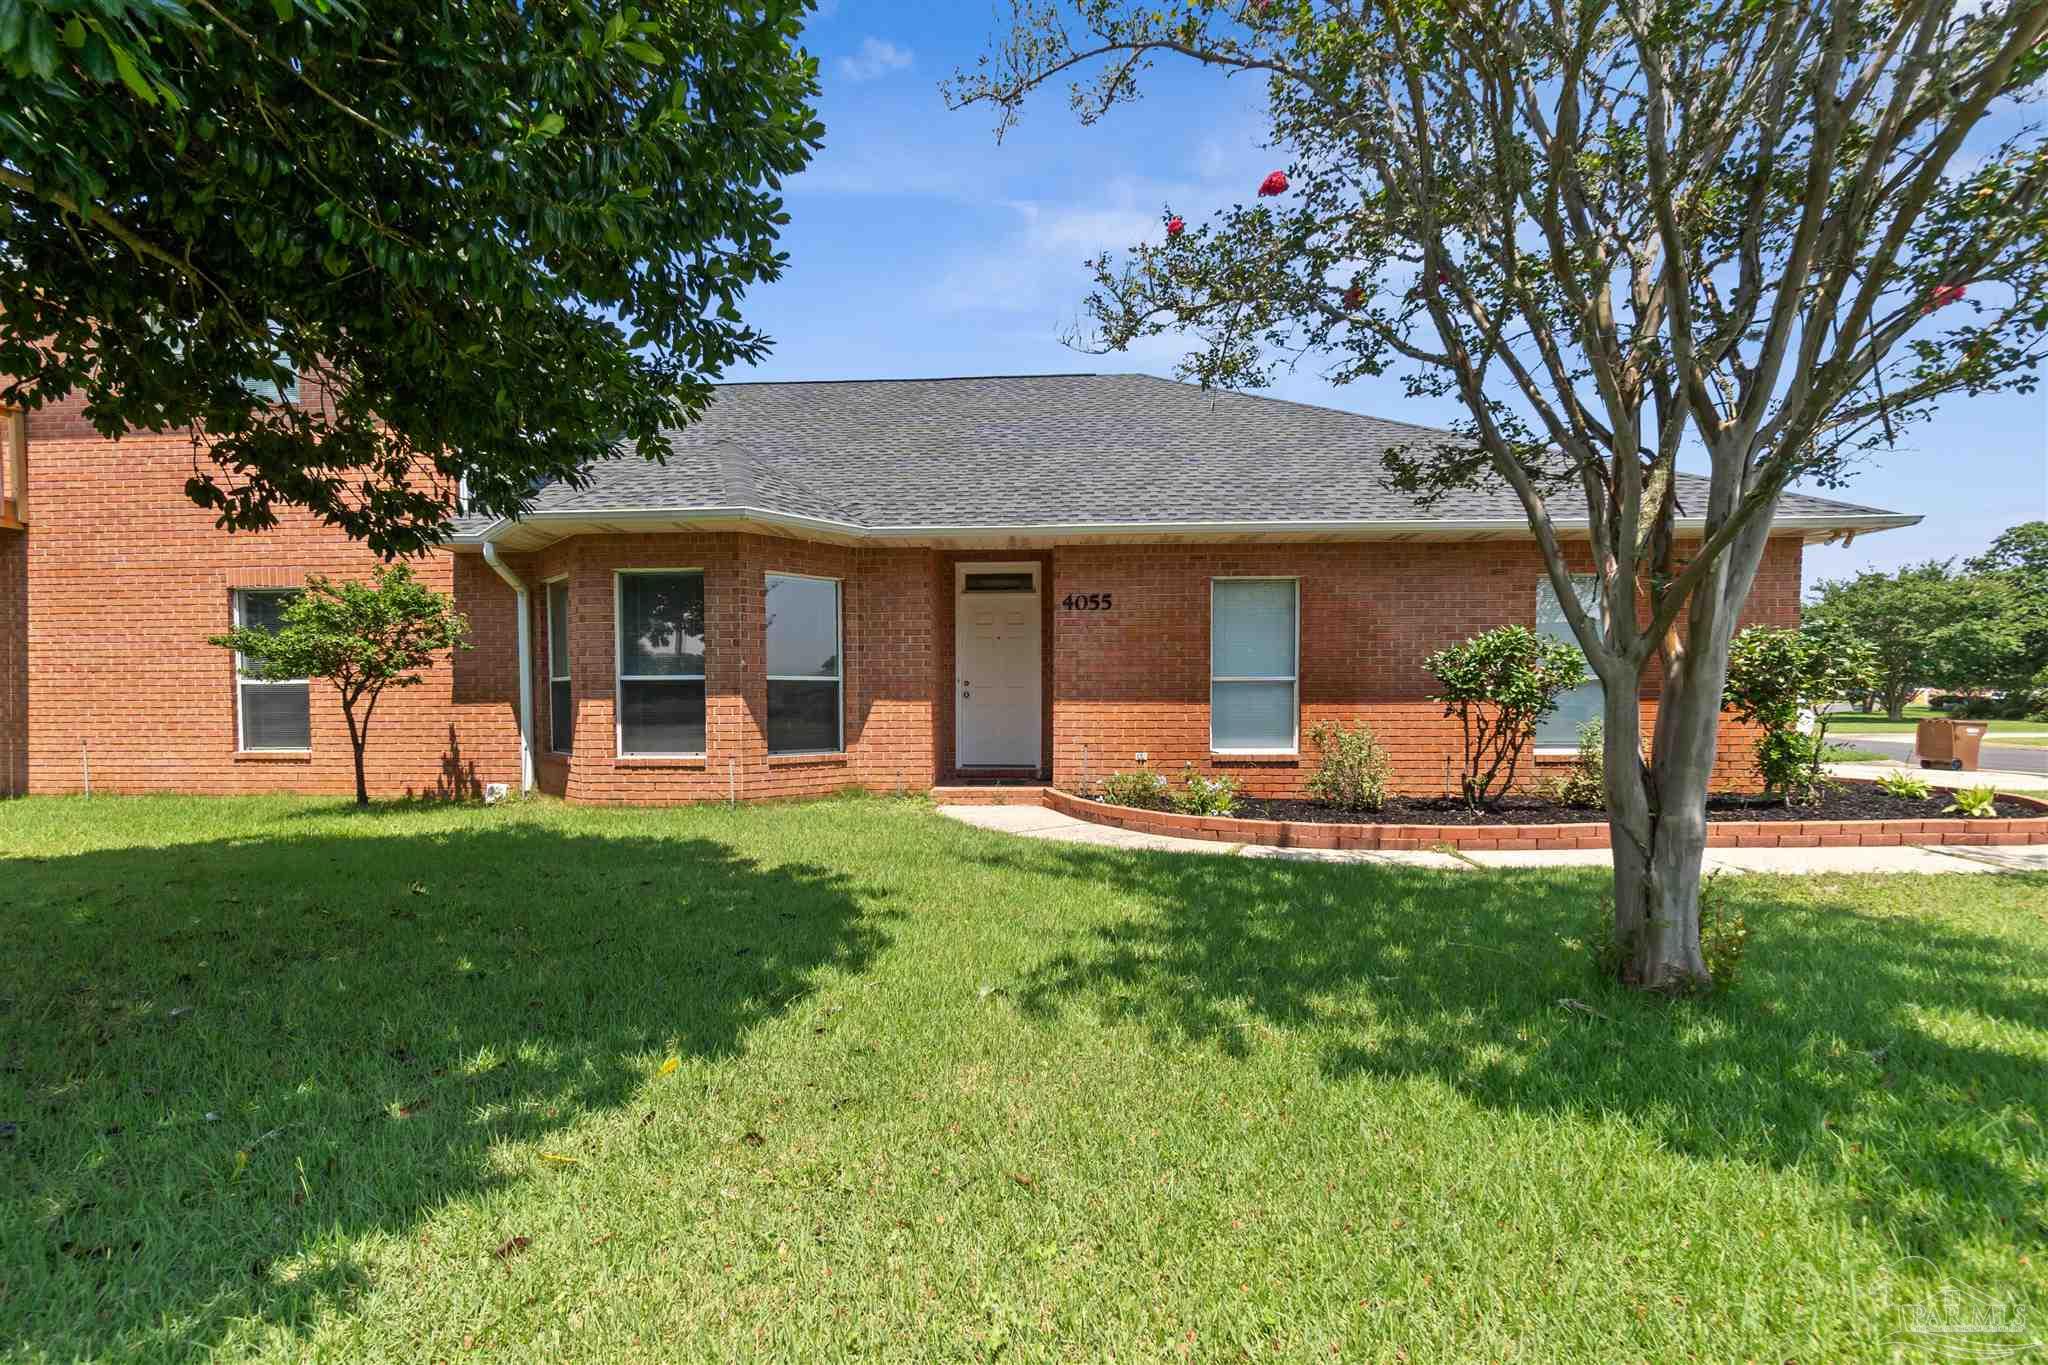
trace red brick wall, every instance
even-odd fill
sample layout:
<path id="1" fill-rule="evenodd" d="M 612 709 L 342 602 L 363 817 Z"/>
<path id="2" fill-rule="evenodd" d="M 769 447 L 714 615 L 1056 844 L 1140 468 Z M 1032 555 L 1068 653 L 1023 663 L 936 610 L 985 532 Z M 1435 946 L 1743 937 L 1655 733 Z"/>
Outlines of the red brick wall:
<path id="1" fill-rule="evenodd" d="M 1431 702 L 1421 659 L 1434 648 L 1506 621 L 1532 621 L 1539 565 L 1533 547 L 1519 543 L 1090 547 L 1028 552 L 855 549 L 760 535 L 590 536 L 508 561 L 530 586 L 536 767 L 541 787 L 580 801 L 637 802 L 813 795 L 848 786 L 919 790 L 953 774 L 954 571 L 961 560 L 1035 560 L 1045 566 L 1046 763 L 1066 785 L 1128 766 L 1142 749 L 1156 768 L 1230 771 L 1259 793 L 1297 792 L 1308 770 L 1303 759 L 1212 761 L 1208 752 L 1208 579 L 1228 573 L 1302 578 L 1302 721 L 1366 719 L 1391 751 L 1403 789 L 1439 791 L 1456 733 Z M 104 442 L 69 408 L 31 415 L 28 532 L 0 532 L 0 791 L 76 792 L 87 746 L 97 791 L 349 791 L 352 783 L 346 734 L 333 694 L 315 683 L 311 756 L 237 755 L 232 664 L 204 638 L 229 626 L 232 588 L 297 585 L 309 572 L 363 576 L 375 560 L 338 533 L 296 516 L 272 534 L 227 536 L 182 495 L 194 454 L 183 436 Z M 469 613 L 475 645 L 381 705 L 370 742 L 370 779 L 375 792 L 472 794 L 485 782 L 518 780 L 515 598 L 476 552 L 442 552 L 415 566 Z M 707 572 L 709 757 L 622 761 L 613 752 L 615 570 L 696 567 Z M 773 758 L 766 753 L 762 575 L 781 570 L 843 579 L 845 753 Z M 569 578 L 576 754 L 549 756 L 545 579 Z M 1798 614 L 1799 545 L 1775 544 L 1755 589 L 1751 619 L 1790 623 Z M 1747 769 L 1748 739 L 1724 732 L 1721 783 L 1734 786 Z M 1059 612 L 1068 592 L 1115 592 L 1111 612 Z"/>
<path id="2" fill-rule="evenodd" d="M 565 574 L 570 588 L 571 689 L 576 705 L 572 756 L 544 760 L 542 785 L 581 802 L 637 802 L 773 798 L 824 794 L 855 785 L 882 790 L 924 790 L 935 780 L 932 688 L 936 672 L 933 552 L 856 549 L 756 535 L 711 534 L 580 537 L 520 562 L 534 589 L 537 747 L 548 749 L 544 581 Z M 707 753 L 703 758 L 621 758 L 615 753 L 616 571 L 637 568 L 701 569 L 705 572 Z M 844 752 L 835 755 L 771 756 L 767 750 L 763 577 L 775 571 L 841 578 Z"/>
<path id="3" fill-rule="evenodd" d="M 304 757 L 237 755 L 235 693 L 230 656 L 204 639 L 231 626 L 231 589 L 297 585 L 311 572 L 361 577 L 377 562 L 365 549 L 307 517 L 290 513 L 272 533 L 227 535 L 183 496 L 195 452 L 182 434 L 104 442 L 70 404 L 30 414 L 27 532 L 5 533 L 23 543 L 28 592 L 22 619 L 28 724 L 25 784 L 34 793 L 78 792 L 88 750 L 94 791 L 117 792 L 353 791 L 351 755 L 339 704 L 331 689 L 312 684 L 312 752 Z M 512 593 L 477 557 L 435 554 L 414 565 L 426 583 L 453 594 L 472 622 L 475 646 L 432 668 L 422 686 L 389 693 L 378 707 L 369 742 L 367 770 L 375 794 L 471 792 L 483 781 L 518 781 Z"/>
<path id="4" fill-rule="evenodd" d="M 1319 720 L 1368 723 L 1390 754 L 1397 790 L 1440 794 L 1460 748 L 1455 723 L 1426 699 L 1434 684 L 1421 662 L 1432 651 L 1502 623 L 1533 623 L 1541 561 L 1533 543 L 1374 543 L 1308 545 L 1087 547 L 1056 550 L 1052 595 L 1112 592 L 1117 606 L 1106 612 L 1056 612 L 1054 631 L 1055 678 L 1054 779 L 1067 786 L 1136 765 L 1135 754 L 1146 751 L 1151 767 L 1174 775 L 1190 762 L 1202 771 L 1228 773 L 1255 795 L 1298 795 L 1314 766 L 1307 730 Z M 1275 759 L 1211 757 L 1208 732 L 1210 580 L 1215 576 L 1299 577 L 1301 756 Z M 1773 543 L 1759 576 L 1747 620 L 1789 624 L 1797 621 L 1801 546 L 1790 538 Z M 1726 789 L 1748 784 L 1750 737 L 1731 722 L 1724 725 L 1715 783 Z M 1643 702 L 1646 729 L 1654 717 L 1654 682 Z"/>
<path id="5" fill-rule="evenodd" d="M 0 530 L 0 796 L 23 794 L 27 781 L 27 621 L 26 538 L 24 532 Z"/>

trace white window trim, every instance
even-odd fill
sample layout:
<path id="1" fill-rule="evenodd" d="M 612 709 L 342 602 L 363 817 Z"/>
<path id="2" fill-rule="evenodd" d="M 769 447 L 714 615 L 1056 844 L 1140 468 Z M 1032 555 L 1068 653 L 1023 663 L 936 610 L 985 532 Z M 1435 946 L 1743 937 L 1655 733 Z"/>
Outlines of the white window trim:
<path id="1" fill-rule="evenodd" d="M 1532 758 L 1576 757 L 1578 750 L 1576 742 L 1569 744 L 1548 744 L 1538 743 L 1532 738 L 1529 751 Z M 1567 573 L 1567 577 L 1576 587 L 1582 580 L 1594 585 L 1594 608 L 1599 617 L 1599 625 L 1605 627 L 1605 608 L 1598 592 L 1598 574 Z M 1545 586 L 1554 588 L 1546 571 L 1538 576 L 1532 604 L 1532 629 L 1535 625 L 1533 614 L 1536 604 L 1540 604 Z M 1602 685 L 1597 675 L 1592 675 L 1589 659 L 1586 667 L 1593 683 Z M 1571 642 L 1578 647 L 1575 634 Z"/>
<path id="2" fill-rule="evenodd" d="M 828 749 L 794 750 L 775 750 L 770 743 L 767 749 L 769 756 L 778 758 L 843 754 L 844 750 L 845 666 L 843 640 L 844 580 L 830 576 L 771 571 L 763 574 L 763 600 L 765 605 L 768 580 L 779 578 L 833 583 L 835 590 L 835 631 L 834 654 L 837 671 L 831 680 L 837 685 L 837 701 L 835 709 L 835 747 Z M 826 678 L 816 675 L 781 675 L 767 673 L 766 681 L 823 682 Z M 763 741 L 767 742 L 767 718 L 764 704 L 763 719 Z M 764 666 L 767 650 L 765 619 L 763 625 Z"/>
<path id="3" fill-rule="evenodd" d="M 552 615 L 553 591 L 554 585 L 568 583 L 571 575 L 564 574 L 542 580 L 542 600 L 547 632 L 547 680 L 550 685 L 549 698 L 549 754 L 567 757 L 572 751 L 558 747 L 558 736 L 555 729 L 552 696 L 553 685 L 557 683 L 572 683 L 572 674 L 567 672 L 557 676 L 554 672 L 554 649 L 557 625 Z M 565 659 L 570 656 L 566 644 L 563 652 Z M 564 613 L 566 618 L 567 604 L 565 599 Z M 573 712 L 573 684 L 571 698 Z M 568 635 L 565 627 L 563 634 Z"/>
<path id="4" fill-rule="evenodd" d="M 696 574 L 705 579 L 705 610 L 707 635 L 709 627 L 708 573 L 701 567 L 663 567 L 614 570 L 614 590 L 615 678 L 614 701 L 615 755 L 620 758 L 666 758 L 703 759 L 708 755 L 709 716 L 708 684 L 706 694 L 706 747 L 696 751 L 627 751 L 623 744 L 623 687 L 628 682 L 706 682 L 706 674 L 627 675 L 623 670 L 624 656 L 624 638 L 621 622 L 623 603 L 623 581 L 628 577 Z"/>
<path id="5" fill-rule="evenodd" d="M 237 753 L 245 754 L 310 754 L 310 687 L 308 678 L 283 679 L 251 678 L 243 674 L 247 661 L 239 650 L 234 654 Z M 309 742 L 307 746 L 296 748 L 277 747 L 254 749 L 248 747 L 245 735 L 243 689 L 249 686 L 266 687 L 307 686 L 309 695 Z M 244 627 L 243 605 L 247 596 L 258 594 L 273 596 L 294 596 L 303 590 L 293 588 L 236 588 L 231 591 L 231 611 L 234 628 Z"/>
<path id="6" fill-rule="evenodd" d="M 1301 579 L 1297 576 L 1263 575 L 1224 575 L 1211 577 L 1210 629 L 1211 643 L 1210 753 L 1238 757 L 1290 757 L 1299 755 L 1300 723 L 1300 685 Z M 1292 585 L 1294 592 L 1294 638 L 1292 646 L 1294 673 L 1287 675 L 1218 675 L 1214 673 L 1216 648 L 1214 621 L 1215 585 L 1220 582 L 1285 582 Z M 1213 687 L 1219 683 L 1280 683 L 1290 683 L 1292 690 L 1293 736 L 1287 748 L 1225 748 L 1217 745 L 1214 729 Z"/>

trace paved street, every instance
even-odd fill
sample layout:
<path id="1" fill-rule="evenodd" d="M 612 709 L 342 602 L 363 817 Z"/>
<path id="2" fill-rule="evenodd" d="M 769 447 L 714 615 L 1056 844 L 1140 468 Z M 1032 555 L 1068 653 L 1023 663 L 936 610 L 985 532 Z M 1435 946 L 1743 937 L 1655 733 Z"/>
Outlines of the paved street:
<path id="1" fill-rule="evenodd" d="M 2014 772 L 2048 774 L 2048 748 L 2009 746 L 2002 747 L 1988 744 L 1980 750 L 1980 768 Z M 1847 747 L 1871 750 L 1902 761 L 1908 760 L 1914 744 L 1911 736 L 1882 736 L 1842 735 L 1830 733 L 1829 742 Z"/>

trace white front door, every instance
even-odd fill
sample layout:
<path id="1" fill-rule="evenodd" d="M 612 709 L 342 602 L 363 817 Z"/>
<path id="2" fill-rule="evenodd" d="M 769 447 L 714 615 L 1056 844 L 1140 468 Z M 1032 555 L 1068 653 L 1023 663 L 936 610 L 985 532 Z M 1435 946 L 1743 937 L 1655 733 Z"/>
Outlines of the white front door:
<path id="1" fill-rule="evenodd" d="M 956 582 L 956 742 L 958 766 L 1040 769 L 1041 760 L 1042 655 L 1039 564 L 1035 563 L 959 564 Z"/>

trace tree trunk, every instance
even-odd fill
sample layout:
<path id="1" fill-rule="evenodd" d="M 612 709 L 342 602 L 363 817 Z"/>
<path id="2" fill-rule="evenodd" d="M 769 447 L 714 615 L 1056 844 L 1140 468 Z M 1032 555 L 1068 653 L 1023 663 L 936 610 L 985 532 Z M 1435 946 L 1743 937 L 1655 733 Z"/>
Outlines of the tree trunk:
<path id="1" fill-rule="evenodd" d="M 367 807 L 369 803 L 365 774 L 365 756 L 368 715 L 359 726 L 353 710 L 353 700 L 344 697 L 344 714 L 348 727 L 352 748 L 355 784 L 355 799 L 358 807 Z"/>
<path id="2" fill-rule="evenodd" d="M 1638 988 L 1681 994 L 1712 985 L 1700 946 L 1699 892 L 1705 844 L 1705 803 L 1718 735 L 1719 695 L 1701 699 L 1698 688 L 1683 674 L 1667 679 L 1659 703 L 1657 734 L 1650 765 L 1642 762 L 1638 701 L 1632 689 L 1609 687 L 1604 708 L 1605 766 L 1614 874 L 1614 932 L 1620 980 Z"/>

